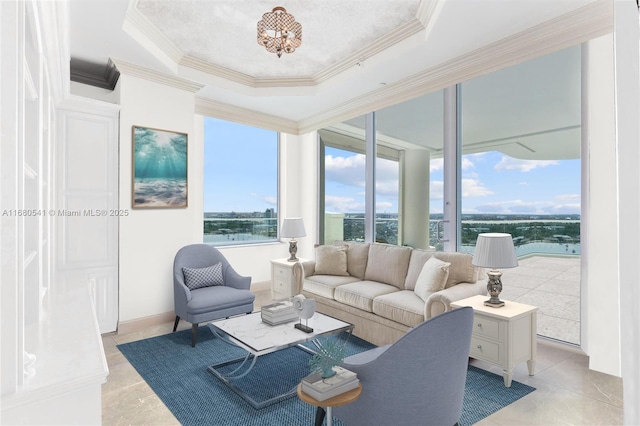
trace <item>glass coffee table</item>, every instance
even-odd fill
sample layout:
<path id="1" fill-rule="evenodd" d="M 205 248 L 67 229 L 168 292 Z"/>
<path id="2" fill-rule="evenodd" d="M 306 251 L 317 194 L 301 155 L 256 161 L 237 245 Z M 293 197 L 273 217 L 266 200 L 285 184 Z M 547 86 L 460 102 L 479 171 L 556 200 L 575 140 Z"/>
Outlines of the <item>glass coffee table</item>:
<path id="1" fill-rule="evenodd" d="M 318 338 L 335 334 L 345 332 L 344 345 L 355 327 L 351 324 L 317 312 L 308 321 L 308 326 L 314 329 L 312 333 L 306 333 L 293 327 L 295 322 L 272 326 L 262 322 L 260 311 L 251 314 L 207 323 L 214 336 L 227 343 L 244 349 L 247 355 L 209 366 L 208 370 L 233 390 L 253 407 L 259 409 L 296 395 L 296 385 L 283 393 L 262 401 L 257 401 L 238 386 L 238 381 L 251 374 L 252 370 L 261 356 L 283 350 L 294 346 L 309 353 L 314 354 L 313 348 L 302 344 L 311 341 L 316 348 L 321 348 Z M 238 364 L 237 368 L 227 371 L 222 367 Z M 296 382 L 303 378 L 299 377 Z"/>

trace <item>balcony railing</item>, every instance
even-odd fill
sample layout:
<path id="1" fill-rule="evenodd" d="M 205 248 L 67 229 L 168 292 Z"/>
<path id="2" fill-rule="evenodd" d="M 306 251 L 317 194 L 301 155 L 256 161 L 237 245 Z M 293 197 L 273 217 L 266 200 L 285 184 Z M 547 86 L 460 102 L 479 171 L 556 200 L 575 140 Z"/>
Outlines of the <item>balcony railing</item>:
<path id="1" fill-rule="evenodd" d="M 473 253 L 478 233 L 499 232 L 512 234 L 517 256 L 522 257 L 534 254 L 570 256 L 579 256 L 581 252 L 580 247 L 580 219 L 502 219 L 488 220 L 463 220 L 461 234 L 461 251 Z M 376 240 L 397 245 L 398 225 L 397 217 L 377 217 L 376 222 Z M 344 240 L 364 241 L 364 217 L 354 216 L 345 216 L 343 222 Z M 431 219 L 429 223 L 430 245 L 441 250 L 441 246 L 437 234 L 437 224 L 441 219 Z"/>
<path id="2" fill-rule="evenodd" d="M 277 240 L 277 230 L 278 220 L 276 217 L 272 218 L 246 217 L 231 218 L 221 217 L 204 217 L 204 242 L 218 246 L 257 243 Z"/>

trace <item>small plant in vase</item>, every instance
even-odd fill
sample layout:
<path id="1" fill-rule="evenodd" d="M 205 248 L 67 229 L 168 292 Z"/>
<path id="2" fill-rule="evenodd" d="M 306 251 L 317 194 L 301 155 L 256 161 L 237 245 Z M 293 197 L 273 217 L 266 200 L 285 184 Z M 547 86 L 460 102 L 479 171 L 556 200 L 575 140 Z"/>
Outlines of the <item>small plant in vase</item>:
<path id="1" fill-rule="evenodd" d="M 329 378 L 336 374 L 332 367 L 339 365 L 343 361 L 346 347 L 346 345 L 339 340 L 341 339 L 332 339 L 325 345 L 321 346 L 311 359 L 309 363 L 312 372 L 320 372 L 323 379 Z"/>

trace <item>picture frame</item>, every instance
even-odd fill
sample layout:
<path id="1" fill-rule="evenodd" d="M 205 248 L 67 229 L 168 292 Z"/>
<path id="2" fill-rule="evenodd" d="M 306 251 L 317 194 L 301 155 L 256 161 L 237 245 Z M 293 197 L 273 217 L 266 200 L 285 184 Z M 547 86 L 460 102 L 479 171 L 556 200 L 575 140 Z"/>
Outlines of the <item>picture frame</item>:
<path id="1" fill-rule="evenodd" d="M 134 125 L 132 131 L 132 209 L 184 208 L 188 207 L 188 182 L 187 175 L 188 157 L 187 153 L 188 141 L 187 133 Z"/>

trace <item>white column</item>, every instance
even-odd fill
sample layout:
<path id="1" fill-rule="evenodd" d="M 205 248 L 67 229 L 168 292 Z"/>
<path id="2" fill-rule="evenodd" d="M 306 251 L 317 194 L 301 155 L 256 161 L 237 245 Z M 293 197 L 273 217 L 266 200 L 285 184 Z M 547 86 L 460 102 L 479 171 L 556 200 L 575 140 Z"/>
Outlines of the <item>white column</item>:
<path id="1" fill-rule="evenodd" d="M 619 251 L 618 266 L 620 277 L 621 363 L 624 388 L 624 424 L 640 424 L 640 365 L 637 360 L 640 349 L 640 287 L 638 283 L 637 264 L 640 257 L 640 173 L 638 166 L 640 162 L 640 97 L 639 44 L 640 32 L 638 11 L 636 2 L 631 0 L 614 1 L 614 17 L 615 99 L 616 139 L 618 170 L 618 213 Z"/>
<path id="2" fill-rule="evenodd" d="M 426 149 L 421 150 L 408 150 L 404 156 L 402 196 L 403 204 L 402 209 L 403 221 L 402 228 L 403 238 L 402 243 L 415 248 L 429 249 L 429 202 L 430 154 Z"/>

